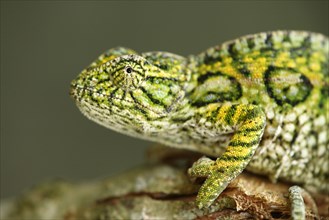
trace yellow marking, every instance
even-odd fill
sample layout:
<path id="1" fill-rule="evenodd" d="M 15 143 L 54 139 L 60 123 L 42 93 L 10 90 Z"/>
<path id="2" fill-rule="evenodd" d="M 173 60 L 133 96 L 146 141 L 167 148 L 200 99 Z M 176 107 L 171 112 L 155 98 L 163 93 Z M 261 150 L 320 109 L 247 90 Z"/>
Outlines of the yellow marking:
<path id="1" fill-rule="evenodd" d="M 250 154 L 251 149 L 249 147 L 233 146 L 228 146 L 227 148 L 227 152 L 226 150 L 225 155 L 232 157 L 242 157 L 247 155 Z"/>
<path id="2" fill-rule="evenodd" d="M 322 53 L 318 52 L 314 52 L 314 54 L 313 52 L 310 58 L 313 59 L 319 60 L 320 59 L 324 57 Z"/>
<path id="3" fill-rule="evenodd" d="M 258 63 L 263 66 L 266 66 L 267 64 L 267 59 L 264 57 L 260 57 L 255 61 Z"/>
<path id="4" fill-rule="evenodd" d="M 211 71 L 211 65 L 208 65 L 202 64 L 199 68 L 200 75 L 204 75 L 208 72 Z"/>
<path id="5" fill-rule="evenodd" d="M 226 64 L 231 64 L 233 60 L 233 58 L 231 57 L 227 57 L 223 59 L 223 63 Z"/>
<path id="6" fill-rule="evenodd" d="M 252 73 L 252 78 L 255 79 L 261 79 L 263 78 L 263 74 L 267 68 L 267 59 L 263 57 L 257 58 L 254 62 L 249 65 L 248 66 L 249 71 Z M 257 83 L 257 80 L 256 81 Z"/>
<path id="7" fill-rule="evenodd" d="M 218 159 L 220 160 L 216 161 L 216 167 L 231 168 L 241 166 L 241 162 L 240 160 L 236 161 L 226 161 Z"/>
<path id="8" fill-rule="evenodd" d="M 243 62 L 247 63 L 251 63 L 255 60 L 254 59 L 248 56 L 246 56 L 245 58 L 244 56 Z"/>
<path id="9" fill-rule="evenodd" d="M 245 124 L 243 124 L 241 129 L 243 130 L 244 129 L 248 129 L 253 128 L 259 125 L 262 120 L 262 118 L 260 117 L 255 117 L 257 118 L 248 119 L 251 121 Z"/>
<path id="10" fill-rule="evenodd" d="M 244 77 L 232 66 L 230 65 L 226 65 L 228 66 L 221 67 L 219 70 L 230 76 L 231 76 L 237 79 L 238 80 L 239 80 Z"/>
<path id="11" fill-rule="evenodd" d="M 242 105 L 238 105 L 240 106 L 237 106 L 235 113 L 232 118 L 233 123 L 236 124 L 237 124 L 238 120 L 241 118 L 243 113 L 244 113 L 246 112 L 242 109 L 246 107 Z"/>
<path id="12" fill-rule="evenodd" d="M 236 141 L 248 143 L 252 142 L 255 139 L 253 138 L 259 135 L 259 132 L 254 132 L 256 131 L 252 132 L 253 135 L 251 135 L 251 132 L 250 133 L 249 131 L 247 136 L 241 135 L 239 135 L 235 136 L 234 141 Z"/>
<path id="13" fill-rule="evenodd" d="M 206 109 L 205 112 L 206 110 L 206 116 L 209 117 L 210 117 L 215 110 L 219 107 L 219 104 L 215 103 L 211 103 L 213 104 L 209 104 Z"/>
<path id="14" fill-rule="evenodd" d="M 214 63 L 212 68 L 210 69 L 220 69 L 223 65 L 223 63 L 221 62 L 218 62 Z"/>
<path id="15" fill-rule="evenodd" d="M 275 66 L 280 66 L 280 67 L 284 66 L 284 64 L 288 59 L 289 61 L 289 53 L 287 52 L 283 52 L 279 54 L 275 61 L 275 65 L 274 63 Z"/>
<path id="16" fill-rule="evenodd" d="M 100 64 L 99 65 L 106 63 L 106 62 L 111 60 L 117 57 L 118 56 L 112 55 L 108 57 L 104 57 L 100 58 Z"/>
<path id="17" fill-rule="evenodd" d="M 302 73 L 306 73 L 309 72 L 308 68 L 305 66 L 304 66 L 300 68 L 300 70 Z"/>
<path id="18" fill-rule="evenodd" d="M 305 64 L 306 62 L 306 58 L 304 57 L 300 57 L 296 58 L 296 63 L 299 64 Z"/>
<path id="19" fill-rule="evenodd" d="M 287 63 L 287 67 L 291 68 L 295 68 L 296 67 L 296 63 L 292 60 L 289 60 Z"/>
<path id="20" fill-rule="evenodd" d="M 250 54 L 250 56 L 255 57 L 260 55 L 260 51 L 258 50 L 256 50 Z"/>
<path id="21" fill-rule="evenodd" d="M 319 63 L 311 63 L 310 66 L 311 70 L 316 71 L 320 71 L 321 69 L 321 65 L 320 67 Z"/>
<path id="22" fill-rule="evenodd" d="M 224 122 L 224 119 L 227 114 L 227 113 L 231 107 L 230 105 L 224 105 L 220 108 L 220 112 L 219 110 L 217 117 L 218 122 L 221 122 L 226 124 L 228 123 Z"/>

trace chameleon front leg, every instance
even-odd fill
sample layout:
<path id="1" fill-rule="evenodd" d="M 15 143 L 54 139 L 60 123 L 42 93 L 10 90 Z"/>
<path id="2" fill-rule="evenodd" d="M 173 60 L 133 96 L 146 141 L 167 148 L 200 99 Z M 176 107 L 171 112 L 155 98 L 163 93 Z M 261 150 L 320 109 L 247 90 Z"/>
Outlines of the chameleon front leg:
<path id="1" fill-rule="evenodd" d="M 207 177 L 206 181 L 204 182 L 199 191 L 196 201 L 198 207 L 201 208 L 210 206 L 213 202 L 232 180 L 238 176 L 245 168 L 251 159 L 255 151 L 258 146 L 264 131 L 266 119 L 264 112 L 260 107 L 254 105 L 238 104 L 232 105 L 226 104 L 215 110 L 208 115 L 215 115 L 216 123 L 221 126 L 227 126 L 234 127 L 235 131 L 224 153 L 215 161 L 202 157 L 187 171 L 191 177 Z"/>

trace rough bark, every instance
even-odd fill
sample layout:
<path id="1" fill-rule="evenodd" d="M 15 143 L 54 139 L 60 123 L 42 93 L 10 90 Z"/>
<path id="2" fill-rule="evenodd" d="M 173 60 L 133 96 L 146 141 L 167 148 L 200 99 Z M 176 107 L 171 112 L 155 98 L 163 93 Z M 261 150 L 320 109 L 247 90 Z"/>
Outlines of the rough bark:
<path id="1" fill-rule="evenodd" d="M 5 220 L 14 219 L 27 220 L 48 219 L 80 220 L 89 219 L 101 220 L 112 219 L 215 219 L 290 219 L 290 207 L 288 197 L 288 184 L 280 183 L 273 184 L 265 178 L 247 173 L 242 174 L 230 184 L 211 207 L 201 210 L 196 207 L 194 201 L 202 180 L 197 183 L 191 181 L 185 173 L 192 160 L 199 156 L 182 151 L 174 151 L 170 153 L 166 150 L 156 148 L 151 151 L 149 159 L 146 164 L 121 174 L 117 176 L 85 183 L 72 183 L 62 180 L 56 180 L 41 184 L 12 200 L 2 201 L 0 217 Z M 316 202 L 321 219 L 329 218 L 328 210 L 329 196 L 325 195 L 312 195 Z M 314 219 L 314 209 L 307 199 L 307 219 Z"/>

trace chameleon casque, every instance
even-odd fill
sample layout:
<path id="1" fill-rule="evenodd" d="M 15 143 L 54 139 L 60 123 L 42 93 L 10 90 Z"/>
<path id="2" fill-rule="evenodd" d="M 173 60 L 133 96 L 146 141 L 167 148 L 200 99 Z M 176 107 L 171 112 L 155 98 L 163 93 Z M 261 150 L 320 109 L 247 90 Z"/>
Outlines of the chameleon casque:
<path id="1" fill-rule="evenodd" d="M 90 119 L 106 127 L 125 134 L 161 143 L 169 146 L 197 151 L 218 159 L 212 160 L 206 157 L 199 159 L 187 172 L 192 177 L 207 177 L 199 191 L 196 201 L 199 208 L 210 206 L 227 185 L 245 169 L 254 173 L 265 175 L 274 181 L 281 179 L 303 187 L 309 191 L 329 193 L 329 163 L 328 114 L 329 74 L 328 70 L 329 38 L 320 34 L 301 31 L 276 31 L 246 36 L 209 49 L 199 55 L 184 57 L 166 52 L 148 52 L 140 54 L 130 49 L 121 47 L 108 50 L 80 74 L 71 84 L 71 94 L 82 113 Z M 303 207 L 293 206 L 302 199 L 298 191 L 299 187 L 290 189 L 293 217 L 303 216 Z"/>

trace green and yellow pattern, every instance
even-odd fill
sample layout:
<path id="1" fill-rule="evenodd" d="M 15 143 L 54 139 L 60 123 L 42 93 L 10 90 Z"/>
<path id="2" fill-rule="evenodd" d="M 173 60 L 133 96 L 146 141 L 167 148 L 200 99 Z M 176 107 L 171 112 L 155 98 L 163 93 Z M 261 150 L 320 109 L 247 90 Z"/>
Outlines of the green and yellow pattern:
<path id="1" fill-rule="evenodd" d="M 328 63 L 329 53 L 329 39 L 321 34 L 299 31 L 277 31 L 246 36 L 209 49 L 199 55 L 184 57 L 166 52 L 149 52 L 140 54 L 128 48 L 114 48 L 104 53 L 78 76 L 71 84 L 71 93 L 82 113 L 92 120 L 104 126 L 125 134 L 161 143 L 170 146 L 198 151 L 217 159 L 202 158 L 191 167 L 188 172 L 191 177 L 203 177 L 207 179 L 200 189 L 196 202 L 200 208 L 210 206 L 231 181 L 245 169 L 255 173 L 266 175 L 274 181 L 280 179 L 292 182 L 312 191 L 328 193 L 329 171 L 328 107 L 329 81 Z"/>

